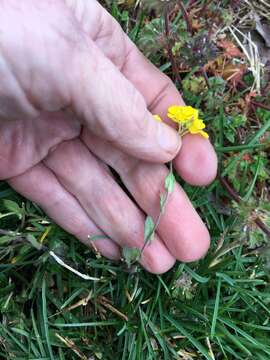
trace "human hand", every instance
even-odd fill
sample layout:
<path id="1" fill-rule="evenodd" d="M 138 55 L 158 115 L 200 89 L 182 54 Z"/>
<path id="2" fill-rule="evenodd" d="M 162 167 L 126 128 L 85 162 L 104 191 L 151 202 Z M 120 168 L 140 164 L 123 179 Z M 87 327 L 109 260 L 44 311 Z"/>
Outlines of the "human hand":
<path id="1" fill-rule="evenodd" d="M 174 157 L 179 147 L 176 132 L 152 119 L 150 113 L 157 113 L 165 117 L 167 107 L 182 101 L 171 81 L 144 58 L 121 30 L 119 26 L 97 2 L 71 1 L 47 2 L 20 4 L 14 1 L 2 1 L 1 22 L 1 59 L 0 72 L 4 80 L 0 86 L 0 110 L 2 120 L 0 124 L 0 177 L 7 180 L 18 191 L 41 206 L 54 221 L 86 243 L 88 235 L 106 234 L 110 239 L 97 240 L 95 244 L 105 256 L 115 259 L 120 257 L 119 246 L 141 247 L 143 243 L 144 212 L 156 218 L 159 208 L 159 194 L 162 189 L 167 170 L 164 165 L 150 163 L 167 161 Z M 177 186 L 168 203 L 154 241 L 146 248 L 142 258 L 142 265 L 150 271 L 159 273 L 168 270 L 176 259 L 190 261 L 200 258 L 206 251 L 209 244 L 209 235 L 204 225 L 181 189 Z M 181 177 L 191 184 L 204 185 L 214 178 L 216 171 L 216 156 L 209 142 L 197 136 L 186 136 L 183 140 L 182 149 L 173 164 Z M 112 166 L 117 171 L 136 202 L 132 201 L 114 180 L 107 166 Z M 167 137 L 167 148 L 159 142 Z M 84 127 L 81 134 L 81 123 Z"/>

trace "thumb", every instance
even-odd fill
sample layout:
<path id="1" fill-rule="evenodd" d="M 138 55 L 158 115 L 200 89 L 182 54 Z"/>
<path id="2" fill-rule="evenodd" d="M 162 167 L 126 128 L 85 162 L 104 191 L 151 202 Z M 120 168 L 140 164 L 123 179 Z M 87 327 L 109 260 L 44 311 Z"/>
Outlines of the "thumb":
<path id="1" fill-rule="evenodd" d="M 110 142 L 115 146 L 127 153 L 133 156 L 147 161 L 160 162 L 167 162 L 174 158 L 180 147 L 180 138 L 175 130 L 164 123 L 156 121 L 147 109 L 146 103 L 141 93 L 124 76 L 114 64 L 107 58 L 103 54 L 95 44 L 87 37 L 83 48 L 78 48 L 73 58 L 73 70 L 70 77 L 71 98 L 74 110 L 83 120 L 84 124 L 96 135 Z"/>

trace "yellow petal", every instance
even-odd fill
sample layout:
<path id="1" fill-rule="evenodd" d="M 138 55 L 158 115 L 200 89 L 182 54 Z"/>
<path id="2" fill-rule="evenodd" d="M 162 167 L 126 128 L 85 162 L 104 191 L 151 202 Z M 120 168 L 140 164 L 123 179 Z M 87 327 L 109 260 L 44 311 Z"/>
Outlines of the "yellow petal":
<path id="1" fill-rule="evenodd" d="M 180 121 L 177 117 L 170 114 L 167 114 L 168 118 L 169 118 L 173 121 L 177 123 L 181 123 L 181 119 Z"/>
<path id="2" fill-rule="evenodd" d="M 178 113 L 179 113 L 178 108 L 180 107 L 176 106 L 171 106 L 168 108 L 168 112 L 167 114 L 168 118 L 169 118 L 175 122 L 179 123 L 180 121 Z"/>
<path id="3" fill-rule="evenodd" d="M 200 135 L 207 139 L 209 138 L 209 137 L 208 133 L 202 130 L 199 132 Z"/>
<path id="4" fill-rule="evenodd" d="M 201 129 L 204 129 L 206 127 L 203 121 L 204 120 L 199 119 L 195 119 L 192 123 L 188 128 L 189 132 L 192 134 L 199 134 L 205 138 L 209 138 L 208 134 L 204 131 Z"/>
<path id="5" fill-rule="evenodd" d="M 191 133 L 197 133 L 201 130 L 205 128 L 205 125 L 203 121 L 199 119 L 195 119 L 190 125 L 188 129 L 190 132 Z"/>
<path id="6" fill-rule="evenodd" d="M 173 105 L 168 108 L 168 117 L 174 121 L 179 123 L 183 123 L 188 121 L 192 121 L 193 120 L 198 119 L 198 110 L 190 106 L 183 106 Z"/>
<path id="7" fill-rule="evenodd" d="M 159 122 L 162 122 L 162 119 L 159 115 L 155 114 L 157 115 L 153 115 L 154 119 Z"/>

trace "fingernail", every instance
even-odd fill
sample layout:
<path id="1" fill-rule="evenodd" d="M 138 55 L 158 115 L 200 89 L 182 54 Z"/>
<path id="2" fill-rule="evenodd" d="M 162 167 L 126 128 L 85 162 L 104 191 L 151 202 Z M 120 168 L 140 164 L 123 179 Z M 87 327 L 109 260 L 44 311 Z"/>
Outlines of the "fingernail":
<path id="1" fill-rule="evenodd" d="M 180 148 L 181 144 L 181 139 L 179 135 L 176 131 L 165 124 L 163 123 L 158 123 L 158 125 L 157 140 L 161 148 L 166 152 L 170 154 L 172 158 L 177 154 Z"/>

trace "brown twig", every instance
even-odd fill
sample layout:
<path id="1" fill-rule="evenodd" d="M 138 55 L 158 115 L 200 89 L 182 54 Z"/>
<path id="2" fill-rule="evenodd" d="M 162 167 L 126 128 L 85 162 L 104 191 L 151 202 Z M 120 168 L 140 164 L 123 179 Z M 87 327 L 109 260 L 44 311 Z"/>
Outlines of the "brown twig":
<path id="1" fill-rule="evenodd" d="M 181 89 L 182 89 L 182 81 L 180 77 L 176 62 L 172 50 L 170 38 L 170 31 L 169 18 L 168 7 L 165 7 L 164 17 L 165 23 L 165 35 L 167 39 L 167 50 L 171 64 L 174 77 L 175 77 L 175 80 L 178 84 Z"/>
<path id="2" fill-rule="evenodd" d="M 239 205 L 242 201 L 242 199 L 241 198 L 230 185 L 224 177 L 219 176 L 219 179 L 221 183 L 227 191 L 233 200 L 235 200 Z M 254 222 L 270 239 L 270 230 L 266 224 L 258 217 L 257 216 L 254 220 Z"/>
<path id="3" fill-rule="evenodd" d="M 233 200 L 234 200 L 238 203 L 242 202 L 240 197 L 229 184 L 226 179 L 220 176 L 219 175 L 219 179 L 224 188 L 225 188 Z"/>
<path id="4" fill-rule="evenodd" d="M 211 87 L 209 81 L 209 79 L 206 71 L 204 67 L 204 65 L 201 69 L 201 72 L 205 80 L 206 84 L 209 90 Z"/>
<path id="5" fill-rule="evenodd" d="M 270 111 L 270 106 L 264 105 L 266 104 L 259 103 L 257 102 L 252 100 L 251 103 L 255 106 L 266 110 Z"/>
<path id="6" fill-rule="evenodd" d="M 189 32 L 192 36 L 193 34 L 193 32 L 192 25 L 190 21 L 189 16 L 186 9 L 183 4 L 181 0 L 178 0 L 178 4 L 183 14 L 184 19 L 186 23 L 188 33 Z"/>
<path id="7" fill-rule="evenodd" d="M 257 226 L 260 227 L 260 228 L 270 239 L 270 230 L 266 224 L 258 217 L 254 220 L 254 221 Z"/>

